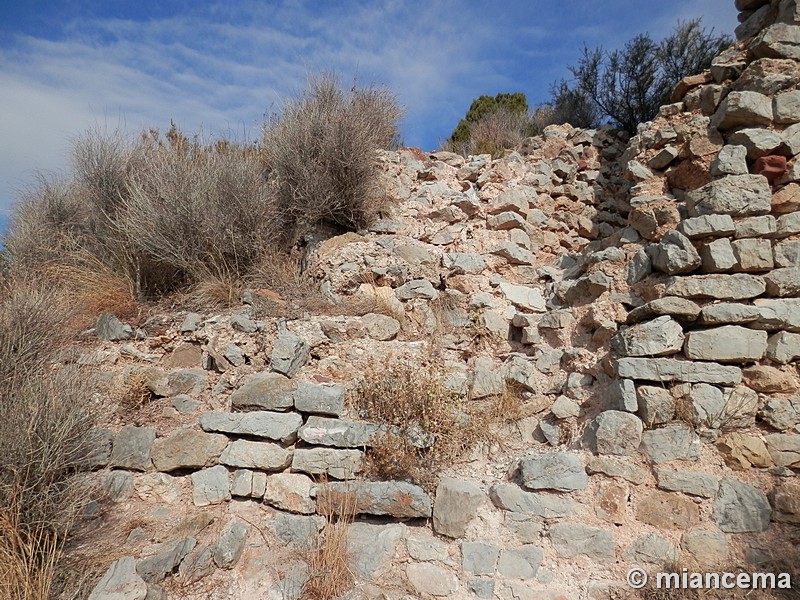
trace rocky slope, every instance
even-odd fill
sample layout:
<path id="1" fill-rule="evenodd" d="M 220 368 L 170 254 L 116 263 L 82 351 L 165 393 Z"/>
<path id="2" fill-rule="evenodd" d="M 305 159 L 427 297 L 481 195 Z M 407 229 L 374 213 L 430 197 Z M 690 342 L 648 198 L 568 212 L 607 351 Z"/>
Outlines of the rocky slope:
<path id="1" fill-rule="evenodd" d="M 348 529 L 348 559 L 358 583 L 347 598 L 611 598 L 629 592 L 624 575 L 633 566 L 654 572 L 675 564 L 702 571 L 766 571 L 797 563 L 800 514 L 800 370 L 800 7 L 796 1 L 736 0 L 741 14 L 737 45 L 715 60 L 710 71 L 681 81 L 672 100 L 628 142 L 612 131 L 552 126 L 500 160 L 406 149 L 381 155 L 394 211 L 368 231 L 321 240 L 307 249 L 307 272 L 332 308 L 290 319 L 265 316 L 280 313 L 281 298 L 268 290 L 246 291 L 241 309 L 227 313 L 164 315 L 137 332 L 105 315 L 94 331 L 103 341 L 69 360 L 103 366 L 109 382 L 139 378 L 157 399 L 137 411 L 119 410 L 106 429 L 98 430 L 97 476 L 109 497 L 89 524 L 80 553 L 101 553 L 111 565 L 89 598 L 295 598 L 309 574 L 304 552 L 325 529 L 330 506 L 349 498 L 357 517 Z M 428 491 L 409 482 L 364 480 L 365 452 L 385 428 L 362 420 L 350 401 L 353 381 L 383 360 L 439 369 L 445 383 L 472 404 L 514 390 L 523 397 L 519 420 L 492 425 L 497 443 L 481 443 L 461 458 Z"/>

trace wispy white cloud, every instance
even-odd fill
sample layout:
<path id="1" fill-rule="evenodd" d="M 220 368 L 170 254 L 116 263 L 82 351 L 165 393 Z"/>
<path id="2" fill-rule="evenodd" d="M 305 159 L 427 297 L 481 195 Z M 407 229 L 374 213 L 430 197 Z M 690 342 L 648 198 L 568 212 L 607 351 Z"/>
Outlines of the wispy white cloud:
<path id="1" fill-rule="evenodd" d="M 634 0 L 611 0 L 601 5 L 594 0 L 578 0 L 565 12 L 563 0 L 511 0 L 494 8 L 478 0 L 426 0 L 324 3 L 308 0 L 269 2 L 242 0 L 234 3 L 184 4 L 179 15 L 165 10 L 149 19 L 102 18 L 84 14 L 65 19 L 45 39 L 20 32 L 0 44 L 0 168 L 0 211 L 7 205 L 15 188 L 30 180 L 33 168 L 58 169 L 66 164 L 67 140 L 96 124 L 112 129 L 123 124 L 131 134 L 144 127 L 167 127 L 171 118 L 189 133 L 201 127 L 205 133 L 256 136 L 265 111 L 277 111 L 283 98 L 302 88 L 308 71 L 335 69 L 346 81 L 357 74 L 361 83 L 382 82 L 395 91 L 408 112 L 402 129 L 406 142 L 430 148 L 439 138 L 445 138 L 476 95 L 523 90 L 532 103 L 545 99 L 549 83 L 566 73 L 565 65 L 575 61 L 584 40 L 590 45 L 622 41 L 645 28 L 658 35 L 669 30 L 677 17 L 690 18 L 695 10 L 719 11 L 732 0 L 676 0 L 674 10 Z M 654 10 L 648 21 L 641 15 Z M 729 5 L 726 19 L 735 12 Z"/>

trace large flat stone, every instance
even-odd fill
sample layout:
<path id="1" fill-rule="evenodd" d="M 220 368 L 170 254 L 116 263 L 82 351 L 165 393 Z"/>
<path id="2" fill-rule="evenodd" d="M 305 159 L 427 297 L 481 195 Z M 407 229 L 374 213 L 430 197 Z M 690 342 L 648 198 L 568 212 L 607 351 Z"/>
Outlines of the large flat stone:
<path id="1" fill-rule="evenodd" d="M 776 433 L 763 436 L 770 456 L 777 466 L 784 467 L 797 468 L 800 464 L 800 434 L 788 433 Z"/>
<path id="2" fill-rule="evenodd" d="M 717 328 L 692 331 L 687 334 L 684 352 L 688 359 L 739 363 L 759 360 L 766 354 L 768 333 L 735 325 L 727 325 Z"/>
<path id="3" fill-rule="evenodd" d="M 678 226 L 678 230 L 690 239 L 694 239 L 712 236 L 717 237 L 732 235 L 735 231 L 735 227 L 731 216 L 726 214 L 709 214 L 696 217 L 684 219 Z"/>
<path id="4" fill-rule="evenodd" d="M 230 443 L 220 456 L 219 463 L 232 467 L 256 469 L 267 471 L 279 471 L 288 467 L 292 459 L 292 452 L 274 443 L 243 440 L 237 440 Z"/>
<path id="5" fill-rule="evenodd" d="M 215 412 L 202 413 L 199 420 L 201 426 L 205 431 L 220 432 L 229 434 L 255 437 L 281 441 L 285 443 L 293 443 L 297 437 L 297 432 L 302 423 L 302 417 L 296 413 L 285 413 L 265 411 L 258 411 L 243 413 Z"/>
<path id="6" fill-rule="evenodd" d="M 581 509 L 581 505 L 571 498 L 543 493 L 528 492 L 511 483 L 500 483 L 494 485 L 490 490 L 490 497 L 495 506 L 513 513 L 522 513 L 549 519 L 573 516 L 579 513 Z"/>
<path id="7" fill-rule="evenodd" d="M 628 313 L 627 322 L 633 324 L 663 315 L 671 316 L 681 322 L 692 322 L 696 320 L 701 310 L 700 306 L 688 299 L 675 297 L 666 296 L 666 297 L 656 299 L 633 309 Z"/>
<path id="8" fill-rule="evenodd" d="M 242 386 L 232 393 L 230 398 L 232 409 L 236 411 L 259 410 L 287 410 L 294 405 L 293 395 L 296 385 L 288 378 L 278 373 L 267 372 L 254 374 L 247 378 Z"/>
<path id="9" fill-rule="evenodd" d="M 637 520 L 655 527 L 660 530 L 669 529 L 680 529 L 684 530 L 700 522 L 700 514 L 698 505 L 690 499 L 680 495 L 656 490 L 649 493 L 637 503 L 635 514 Z"/>
<path id="10" fill-rule="evenodd" d="M 472 482 L 446 477 L 441 479 L 437 486 L 433 511 L 433 528 L 439 534 L 454 538 L 459 538 L 465 535 L 467 526 L 471 520 L 477 516 L 479 509 L 486 503 L 487 497 L 478 485 Z"/>
<path id="11" fill-rule="evenodd" d="M 733 385 L 741 382 L 741 371 L 738 367 L 709 363 L 699 363 L 663 358 L 622 358 L 615 362 L 617 376 L 639 380 L 663 382 L 674 381 L 693 383 L 707 383 L 727 385 Z"/>
<path id="12" fill-rule="evenodd" d="M 787 298 L 783 299 L 756 299 L 753 306 L 758 310 L 759 316 L 747 325 L 754 328 L 770 331 L 775 331 L 780 330 L 797 333 L 800 332 L 800 299 L 796 298 Z"/>
<path id="13" fill-rule="evenodd" d="M 344 413 L 344 390 L 342 386 L 334 384 L 315 384 L 302 382 L 298 384 L 297 388 L 294 393 L 294 403 L 296 410 L 308 413 L 338 417 Z"/>
<path id="14" fill-rule="evenodd" d="M 725 97 L 711 121 L 711 126 L 723 130 L 743 126 L 768 125 L 772 122 L 773 116 L 772 99 L 762 94 L 751 91 L 732 91 Z"/>
<path id="15" fill-rule="evenodd" d="M 723 478 L 720 484 L 719 492 L 715 499 L 712 519 L 724 533 L 740 533 L 764 531 L 769 527 L 772 510 L 766 496 L 758 489 L 735 479 Z"/>
<path id="16" fill-rule="evenodd" d="M 310 448 L 296 448 L 293 453 L 292 464 L 292 470 L 315 475 L 325 475 L 337 479 L 350 479 L 362 470 L 363 462 L 363 453 L 358 449 Z"/>
<path id="17" fill-rule="evenodd" d="M 297 473 L 278 473 L 268 476 L 265 493 L 263 497 L 265 502 L 279 509 L 294 513 L 307 514 L 313 514 L 316 508 L 314 499 L 310 496 L 314 483 L 308 476 Z"/>
<path id="18" fill-rule="evenodd" d="M 800 358 L 800 334 L 781 331 L 769 337 L 768 339 L 766 356 L 771 360 L 781 364 L 786 364 Z"/>
<path id="19" fill-rule="evenodd" d="M 606 530 L 587 526 L 579 523 L 556 523 L 549 529 L 549 534 L 557 555 L 563 558 L 573 558 L 580 555 L 585 556 L 597 561 L 611 561 L 615 560 L 616 546 L 612 533 Z"/>
<path id="20" fill-rule="evenodd" d="M 356 575 L 368 581 L 376 578 L 385 566 L 389 564 L 395 553 L 395 549 L 403 534 L 405 526 L 398 524 L 382 525 L 357 522 L 347 526 L 347 559 L 350 567 Z"/>
<path id="21" fill-rule="evenodd" d="M 652 464 L 658 464 L 674 460 L 696 460 L 699 456 L 701 446 L 699 437 L 690 426 L 679 424 L 675 424 L 656 429 L 645 431 L 642 436 L 641 450 Z"/>
<path id="22" fill-rule="evenodd" d="M 386 427 L 368 423 L 364 423 L 323 417 L 311 416 L 299 431 L 299 436 L 305 443 L 343 448 L 359 448 L 371 446 L 375 438 L 387 431 Z"/>
<path id="23" fill-rule="evenodd" d="M 151 467 L 151 449 L 156 436 L 155 429 L 130 425 L 124 425 L 114 438 L 110 459 L 110 465 L 116 467 L 127 469 L 144 471 Z"/>
<path id="24" fill-rule="evenodd" d="M 539 288 L 510 284 L 512 283 L 500 283 L 499 288 L 505 298 L 513 304 L 527 311 L 534 312 L 546 312 L 546 306 L 545 301 Z"/>
<path id="25" fill-rule="evenodd" d="M 230 479 L 228 470 L 224 466 L 218 465 L 213 467 L 197 471 L 191 474 L 191 478 L 193 487 L 193 501 L 196 506 L 205 506 L 222 502 L 231 498 L 230 487 Z"/>
<path id="26" fill-rule="evenodd" d="M 800 267 L 793 266 L 774 270 L 764 276 L 767 291 L 771 296 L 786 297 L 795 297 L 800 295 Z"/>
<path id="27" fill-rule="evenodd" d="M 144 600 L 148 594 L 148 587 L 144 580 L 136 573 L 136 560 L 129 556 L 125 556 L 112 563 L 89 595 L 88 600 Z"/>
<path id="28" fill-rule="evenodd" d="M 159 471 L 167 472 L 184 468 L 200 468 L 212 465 L 227 446 L 229 440 L 226 436 L 207 433 L 190 429 L 182 429 L 172 433 L 168 437 L 157 439 L 153 444 L 151 456 L 155 468 Z"/>
<path id="29" fill-rule="evenodd" d="M 705 473 L 679 470 L 675 470 L 664 468 L 657 468 L 656 471 L 658 487 L 667 490 L 680 492 L 688 494 L 708 498 L 716 497 L 720 484 L 720 480 L 717 476 Z"/>
<path id="30" fill-rule="evenodd" d="M 527 458 L 520 461 L 519 467 L 523 486 L 530 490 L 544 490 L 571 491 L 585 489 L 588 484 L 588 480 L 583 463 L 577 455 L 565 452 L 555 452 Z"/>
<path id="31" fill-rule="evenodd" d="M 735 216 L 743 216 L 769 214 L 771 207 L 771 191 L 768 180 L 760 175 L 751 175 L 731 175 L 711 182 L 686 194 L 686 205 L 689 216 L 696 217 L 701 215 L 724 214 Z"/>
<path id="32" fill-rule="evenodd" d="M 411 563 L 406 566 L 406 576 L 411 586 L 419 595 L 424 596 L 443 597 L 450 596 L 459 590 L 459 581 L 455 574 L 451 571 L 442 567 L 428 563 Z"/>
<path id="33" fill-rule="evenodd" d="M 598 415 L 586 432 L 588 442 L 597 453 L 603 455 L 631 455 L 635 453 L 642 439 L 643 423 L 638 417 L 630 413 L 616 410 L 606 410 Z"/>
<path id="34" fill-rule="evenodd" d="M 671 278 L 667 283 L 666 294 L 687 298 L 694 298 L 724 300 L 740 300 L 753 298 L 762 294 L 766 291 L 766 285 L 763 279 L 759 276 L 744 274 L 713 274 L 678 277 Z"/>
<path id="35" fill-rule="evenodd" d="M 622 330 L 612 339 L 611 346 L 617 353 L 626 356 L 660 356 L 674 354 L 680 351 L 683 345 L 684 336 L 682 327 L 669 316 L 665 315 L 649 321 L 634 325 Z"/>

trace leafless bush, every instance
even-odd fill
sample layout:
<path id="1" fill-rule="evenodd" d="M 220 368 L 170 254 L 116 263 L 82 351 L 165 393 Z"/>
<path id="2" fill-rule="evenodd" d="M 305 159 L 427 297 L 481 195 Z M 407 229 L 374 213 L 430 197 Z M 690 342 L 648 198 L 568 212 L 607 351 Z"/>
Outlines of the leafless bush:
<path id="1" fill-rule="evenodd" d="M 34 268 L 58 256 L 62 250 L 78 245 L 78 241 L 83 235 L 87 218 L 87 207 L 74 184 L 67 180 L 46 176 L 40 173 L 36 184 L 23 195 L 12 211 L 8 233 L 3 242 L 16 266 L 27 269 Z"/>
<path id="2" fill-rule="evenodd" d="M 400 110 L 392 94 L 384 89 L 375 87 L 353 88 L 347 93 L 342 90 L 335 75 L 326 74 L 309 79 L 307 91 L 284 106 L 281 115 L 266 122 L 263 141 L 277 202 L 277 222 L 281 240 L 285 246 L 290 246 L 317 224 L 324 223 L 355 231 L 369 224 L 380 208 L 382 192 L 375 162 L 374 150 L 391 147 L 397 136 L 396 123 L 400 116 Z"/>
<path id="3" fill-rule="evenodd" d="M 118 222 L 118 230 L 129 239 L 138 256 L 150 263 L 147 271 L 139 264 L 140 276 L 147 288 L 176 287 L 201 281 L 206 277 L 225 278 L 231 273 L 242 274 L 250 268 L 272 235 L 271 204 L 261 162 L 254 149 L 226 143 L 209 144 L 188 140 L 172 129 L 166 144 L 153 137 L 146 140 L 140 166 L 129 177 L 128 194 L 123 201 Z"/>
<path id="4" fill-rule="evenodd" d="M 496 157 L 501 156 L 505 149 L 512 149 L 518 146 L 525 139 L 531 135 L 531 121 L 527 113 L 500 109 L 487 114 L 471 126 L 470 154 L 491 154 Z"/>
<path id="5" fill-rule="evenodd" d="M 44 599 L 57 571 L 59 555 L 68 532 L 86 497 L 85 483 L 78 474 L 89 450 L 86 435 L 91 424 L 88 408 L 87 376 L 75 367 L 54 369 L 51 364 L 53 353 L 64 340 L 63 320 L 70 318 L 69 303 L 51 288 L 25 281 L 6 279 L 0 290 L 0 587 L 3 597 Z"/>

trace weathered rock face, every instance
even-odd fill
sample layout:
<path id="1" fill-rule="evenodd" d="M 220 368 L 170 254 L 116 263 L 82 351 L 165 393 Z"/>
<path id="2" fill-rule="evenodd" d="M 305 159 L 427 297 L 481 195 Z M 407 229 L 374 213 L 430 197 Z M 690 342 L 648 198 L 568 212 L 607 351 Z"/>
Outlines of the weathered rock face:
<path id="1" fill-rule="evenodd" d="M 792 527 L 800 521 L 794 475 L 800 468 L 800 276 L 800 57 L 795 56 L 800 15 L 795 0 L 737 0 L 740 44 L 716 58 L 708 71 L 681 81 L 670 104 L 626 142 L 609 128 L 587 131 L 554 125 L 501 158 L 404 149 L 378 154 L 394 213 L 363 231 L 330 238 L 309 250 L 309 279 L 333 306 L 323 314 L 263 318 L 259 298 L 282 305 L 272 290 L 248 290 L 241 298 L 248 306 L 229 314 L 181 315 L 154 338 L 106 316 L 96 329 L 103 348 L 76 360 L 110 367 L 121 356 L 155 365 L 139 368 L 154 395 L 165 399 L 159 418 L 107 423 L 86 463 L 102 471 L 100 484 L 120 512 L 131 508 L 146 524 L 118 542 L 139 559 L 122 559 L 93 597 L 161 597 L 160 580 L 175 573 L 190 599 L 200 597 L 193 585 L 219 568 L 212 583 L 236 582 L 227 593 L 244 597 L 295 597 L 311 574 L 287 550 L 314 548 L 319 536 L 345 530 L 339 516 L 365 515 L 346 527 L 349 565 L 357 577 L 399 589 L 361 588 L 365 595 L 502 598 L 610 597 L 618 593 L 609 581 L 628 568 L 645 564 L 751 565 L 766 551 L 789 556 Z M 418 423 L 405 432 L 372 421 L 353 398 L 353 382 L 389 356 L 424 373 L 441 368 L 443 385 L 458 394 L 458 423 L 485 427 L 474 415 L 502 413 L 488 428 L 503 441 L 469 448 L 447 477 L 425 479 L 425 489 L 406 481 L 378 481 L 376 460 L 402 462 L 392 444 L 426 456 L 440 440 Z"/>

